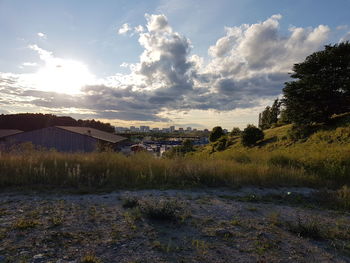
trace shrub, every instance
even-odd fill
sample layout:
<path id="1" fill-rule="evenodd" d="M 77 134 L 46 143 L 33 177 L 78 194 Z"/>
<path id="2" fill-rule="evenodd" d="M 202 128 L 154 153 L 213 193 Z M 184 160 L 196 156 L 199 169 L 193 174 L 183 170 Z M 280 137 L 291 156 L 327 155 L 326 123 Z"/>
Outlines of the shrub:
<path id="1" fill-rule="evenodd" d="M 223 137 L 221 138 L 215 143 L 214 148 L 215 151 L 222 151 L 226 149 L 227 145 L 227 138 Z"/>
<path id="2" fill-rule="evenodd" d="M 157 220 L 168 221 L 176 221 L 180 216 L 181 211 L 182 213 L 183 208 L 177 201 L 171 200 L 173 201 L 163 200 L 153 200 L 145 202 L 141 205 L 141 210 L 148 218 Z"/>
<path id="3" fill-rule="evenodd" d="M 288 230 L 291 232 L 296 234 L 301 237 L 306 237 L 316 239 L 322 239 L 322 232 L 318 221 L 309 219 L 311 220 L 302 221 L 300 217 L 299 217 L 297 223 L 289 222 L 287 224 Z"/>
<path id="4" fill-rule="evenodd" d="M 241 136 L 243 146 L 251 146 L 255 145 L 257 141 L 261 140 L 264 138 L 264 134 L 263 131 L 253 125 L 248 125 L 247 128 L 244 129 Z"/>
<path id="5" fill-rule="evenodd" d="M 233 136 L 240 136 L 242 132 L 240 129 L 241 128 L 235 127 L 234 127 L 231 132 L 230 135 Z"/>
<path id="6" fill-rule="evenodd" d="M 139 202 L 137 198 L 133 197 L 128 197 L 124 199 L 122 204 L 123 208 L 133 208 L 139 205 Z"/>
<path id="7" fill-rule="evenodd" d="M 216 128 L 215 126 L 209 136 L 209 140 L 210 142 L 214 142 L 218 140 L 220 137 L 224 135 L 224 133 L 221 127 L 220 126 L 216 126 Z"/>
<path id="8" fill-rule="evenodd" d="M 308 137 L 316 131 L 316 128 L 309 125 L 304 125 L 300 126 L 294 125 L 287 131 L 287 134 L 288 138 L 294 141 L 295 141 L 307 138 Z"/>

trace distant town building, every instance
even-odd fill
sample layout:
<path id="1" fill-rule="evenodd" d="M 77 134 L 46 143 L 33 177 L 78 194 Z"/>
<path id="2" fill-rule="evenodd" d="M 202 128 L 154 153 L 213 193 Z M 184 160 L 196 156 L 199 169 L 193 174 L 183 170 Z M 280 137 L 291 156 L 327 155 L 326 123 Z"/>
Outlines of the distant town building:
<path id="1" fill-rule="evenodd" d="M 149 132 L 150 131 L 150 127 L 148 126 L 140 126 L 140 132 Z"/>
<path id="2" fill-rule="evenodd" d="M 159 128 L 152 128 L 152 131 L 155 132 L 159 132 Z"/>
<path id="3" fill-rule="evenodd" d="M 191 127 L 187 127 L 186 130 L 187 132 L 191 132 L 192 130 L 192 128 Z"/>
<path id="4" fill-rule="evenodd" d="M 170 126 L 170 132 L 174 132 L 175 130 L 175 126 Z"/>
<path id="5" fill-rule="evenodd" d="M 168 128 L 163 128 L 162 131 L 164 133 L 169 133 L 170 131 L 170 129 Z"/>
<path id="6" fill-rule="evenodd" d="M 184 132 L 184 129 L 183 128 L 179 128 L 179 132 Z"/>

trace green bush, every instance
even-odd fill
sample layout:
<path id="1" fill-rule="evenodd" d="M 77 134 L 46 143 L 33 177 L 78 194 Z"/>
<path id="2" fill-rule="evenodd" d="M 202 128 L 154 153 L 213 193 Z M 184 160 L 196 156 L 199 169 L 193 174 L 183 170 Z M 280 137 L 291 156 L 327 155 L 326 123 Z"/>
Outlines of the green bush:
<path id="1" fill-rule="evenodd" d="M 228 141 L 227 138 L 223 137 L 221 138 L 215 143 L 213 148 L 214 148 L 215 151 L 222 151 L 226 149 Z"/>
<path id="2" fill-rule="evenodd" d="M 294 125 L 287 131 L 287 135 L 289 139 L 295 141 L 307 138 L 316 131 L 316 127 L 315 127 L 308 125 L 296 126 L 298 125 Z"/>
<path id="3" fill-rule="evenodd" d="M 252 146 L 256 144 L 257 142 L 258 141 L 263 139 L 264 138 L 264 134 L 263 131 L 253 125 L 248 125 L 247 128 L 244 129 L 241 136 L 243 146 Z"/>
<path id="4" fill-rule="evenodd" d="M 214 142 L 216 141 L 224 135 L 224 133 L 221 127 L 220 126 L 216 126 L 216 128 L 215 126 L 209 136 L 209 140 L 210 142 Z"/>

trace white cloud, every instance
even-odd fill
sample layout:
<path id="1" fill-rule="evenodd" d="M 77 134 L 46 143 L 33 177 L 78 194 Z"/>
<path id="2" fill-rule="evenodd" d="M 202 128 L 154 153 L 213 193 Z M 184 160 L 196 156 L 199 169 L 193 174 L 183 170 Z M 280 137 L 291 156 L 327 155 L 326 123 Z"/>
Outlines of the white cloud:
<path id="1" fill-rule="evenodd" d="M 350 41 L 350 31 L 348 32 L 342 36 L 340 40 L 338 41 L 341 42 Z"/>
<path id="2" fill-rule="evenodd" d="M 131 26 L 127 23 L 124 23 L 118 31 L 118 35 L 119 34 L 123 35 L 128 33 L 132 31 L 132 30 Z"/>
<path id="3" fill-rule="evenodd" d="M 47 38 L 46 34 L 42 33 L 43 32 L 38 32 L 37 35 L 39 37 L 45 39 Z"/>
<path id="4" fill-rule="evenodd" d="M 33 62 L 26 62 L 22 63 L 22 66 L 29 67 L 34 67 L 38 65 L 37 63 Z"/>

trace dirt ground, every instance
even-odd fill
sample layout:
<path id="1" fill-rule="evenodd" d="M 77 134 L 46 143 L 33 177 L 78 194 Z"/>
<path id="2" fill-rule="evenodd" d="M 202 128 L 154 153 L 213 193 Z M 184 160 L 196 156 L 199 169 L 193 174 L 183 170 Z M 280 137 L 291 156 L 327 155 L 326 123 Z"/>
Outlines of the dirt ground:
<path id="1" fill-rule="evenodd" d="M 310 189 L 273 189 L 244 188 L 234 190 L 222 189 L 200 190 L 163 190 L 120 191 L 102 194 L 88 194 L 82 195 L 62 193 L 41 193 L 29 192 L 25 194 L 13 191 L 0 193 L 0 262 L 52 262 L 56 263 L 93 262 L 259 262 L 350 262 L 350 214 L 345 211 L 338 211 L 317 207 L 310 199 L 314 191 Z"/>

